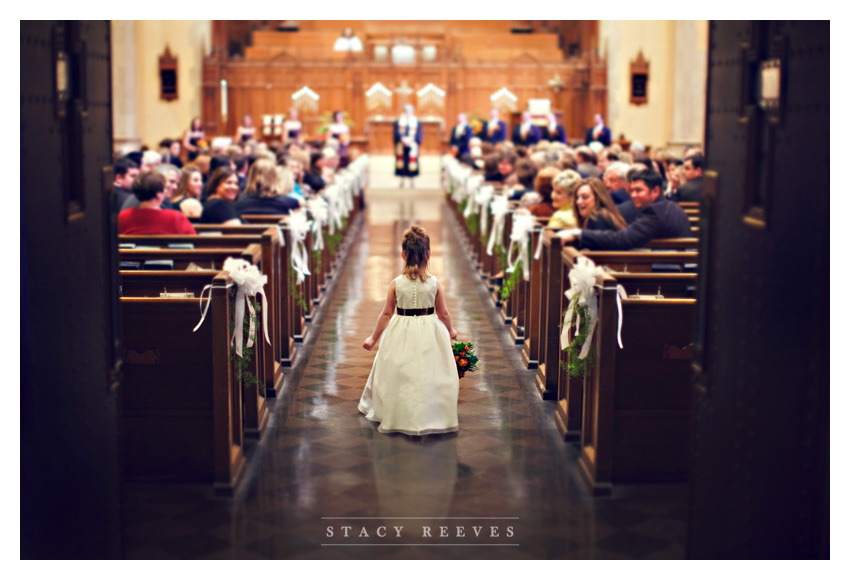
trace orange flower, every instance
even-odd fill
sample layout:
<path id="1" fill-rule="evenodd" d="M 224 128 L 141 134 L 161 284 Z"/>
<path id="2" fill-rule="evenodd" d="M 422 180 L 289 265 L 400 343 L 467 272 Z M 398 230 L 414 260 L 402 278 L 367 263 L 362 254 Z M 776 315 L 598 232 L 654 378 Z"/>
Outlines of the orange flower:
<path id="1" fill-rule="evenodd" d="M 467 347 L 466 345 L 465 350 L 468 351 L 470 350 L 468 345 Z"/>
<path id="2" fill-rule="evenodd" d="M 466 366 L 468 363 L 469 362 L 465 359 L 463 359 L 459 361 L 460 366 Z"/>
<path id="3" fill-rule="evenodd" d="M 459 358 L 459 357 L 460 356 L 455 355 L 455 357 L 454 357 L 457 362 Z"/>

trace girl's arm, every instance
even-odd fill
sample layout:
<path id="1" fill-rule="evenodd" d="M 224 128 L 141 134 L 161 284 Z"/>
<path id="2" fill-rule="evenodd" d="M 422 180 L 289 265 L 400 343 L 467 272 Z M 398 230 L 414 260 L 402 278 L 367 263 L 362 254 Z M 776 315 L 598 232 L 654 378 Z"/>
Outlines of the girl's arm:
<path id="1" fill-rule="evenodd" d="M 450 316 L 445 301 L 441 286 L 438 279 L 437 284 L 437 291 L 435 300 L 436 314 L 439 319 L 446 327 L 452 340 L 456 339 L 458 334 L 456 330 L 452 326 Z"/>
<path id="2" fill-rule="evenodd" d="M 377 320 L 375 328 L 371 336 L 366 339 L 363 344 L 363 348 L 370 351 L 378 341 L 379 339 L 396 310 L 396 286 L 394 279 L 389 287 L 386 301 L 384 307 Z"/>

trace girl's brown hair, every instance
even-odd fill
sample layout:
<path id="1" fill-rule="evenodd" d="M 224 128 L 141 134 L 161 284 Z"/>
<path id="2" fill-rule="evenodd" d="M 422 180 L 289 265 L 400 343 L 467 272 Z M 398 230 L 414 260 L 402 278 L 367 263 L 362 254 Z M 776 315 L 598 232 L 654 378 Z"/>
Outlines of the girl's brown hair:
<path id="1" fill-rule="evenodd" d="M 403 234 L 402 249 L 405 255 L 405 263 L 402 274 L 411 280 L 418 279 L 423 282 L 427 279 L 428 273 L 428 263 L 430 248 L 430 239 L 428 235 L 422 227 L 415 225 L 408 228 Z"/>

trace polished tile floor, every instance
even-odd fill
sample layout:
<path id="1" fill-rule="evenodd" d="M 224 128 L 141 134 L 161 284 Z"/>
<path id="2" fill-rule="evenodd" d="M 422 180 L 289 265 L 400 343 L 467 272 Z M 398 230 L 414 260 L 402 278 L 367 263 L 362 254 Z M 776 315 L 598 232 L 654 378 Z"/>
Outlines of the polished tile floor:
<path id="1" fill-rule="evenodd" d="M 332 297 L 317 318 L 303 353 L 287 376 L 284 393 L 276 402 L 267 432 L 250 453 L 250 468 L 235 498 L 219 500 L 197 486 L 127 485 L 125 492 L 125 545 L 127 558 L 468 559 L 483 558 L 538 559 L 672 559 L 685 557 L 687 486 L 617 486 L 612 498 L 594 499 L 584 491 L 576 472 L 577 449 L 559 438 L 554 421 L 554 402 L 541 400 L 533 385 L 534 371 L 527 371 L 482 287 L 470 271 L 439 190 L 370 190 L 367 218 L 335 283 Z M 374 355 L 360 346 L 371 332 L 386 295 L 387 285 L 400 272 L 399 243 L 402 228 L 420 215 L 435 219 L 420 219 L 432 238 L 432 270 L 445 287 L 448 306 L 461 338 L 477 344 L 481 370 L 462 379 L 458 406 L 460 431 L 456 434 L 420 438 L 382 434 L 356 410 Z"/>

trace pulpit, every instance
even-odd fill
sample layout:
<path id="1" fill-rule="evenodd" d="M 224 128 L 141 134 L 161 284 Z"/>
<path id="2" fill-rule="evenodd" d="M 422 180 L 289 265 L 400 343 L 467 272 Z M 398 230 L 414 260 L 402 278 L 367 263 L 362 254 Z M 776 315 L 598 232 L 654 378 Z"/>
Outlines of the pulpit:
<path id="1" fill-rule="evenodd" d="M 367 120 L 367 133 L 368 145 L 370 154 L 389 155 L 394 153 L 393 128 L 396 118 L 377 116 Z M 439 155 L 443 153 L 443 144 L 444 122 L 439 118 L 417 118 L 423 129 L 423 141 L 420 151 L 422 155 Z"/>

